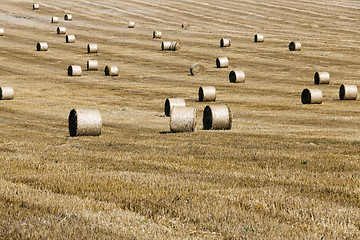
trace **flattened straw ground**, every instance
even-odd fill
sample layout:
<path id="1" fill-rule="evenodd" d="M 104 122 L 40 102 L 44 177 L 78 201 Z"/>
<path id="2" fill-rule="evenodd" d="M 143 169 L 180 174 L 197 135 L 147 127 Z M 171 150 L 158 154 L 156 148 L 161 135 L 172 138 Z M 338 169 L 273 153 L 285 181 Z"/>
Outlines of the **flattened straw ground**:
<path id="1" fill-rule="evenodd" d="M 230 130 L 232 126 L 232 121 L 233 117 L 229 107 L 226 105 L 209 105 L 207 106 L 206 106 L 203 112 L 203 128 L 206 130 Z"/>
<path id="2" fill-rule="evenodd" d="M 79 108 L 75 109 L 72 109 L 70 112 L 68 121 L 69 127 L 69 132 L 71 137 L 80 136 L 98 136 L 101 134 L 102 122 L 100 111 L 96 109 L 90 109 Z"/>
<path id="3" fill-rule="evenodd" d="M 8 86 L 2 86 L 4 87 L 0 87 L 0 100 L 12 100 L 14 97 L 14 91 L 12 87 Z"/>
<path id="4" fill-rule="evenodd" d="M 330 82 L 330 74 L 327 72 L 316 72 L 314 76 L 314 83 L 318 85 L 319 84 L 329 84 Z"/>
<path id="5" fill-rule="evenodd" d="M 358 93 L 357 86 L 355 85 L 345 85 L 343 84 L 340 86 L 339 93 L 340 100 L 356 100 L 357 98 L 357 91 Z"/>
<path id="6" fill-rule="evenodd" d="M 196 109 L 191 107 L 174 106 L 171 110 L 170 123 L 170 131 L 173 132 L 190 132 L 195 131 L 196 127 Z"/>
<path id="7" fill-rule="evenodd" d="M 199 102 L 203 102 L 214 101 L 216 100 L 216 88 L 213 86 L 207 86 L 203 87 L 200 87 L 198 93 L 199 91 Z"/>
<path id="8" fill-rule="evenodd" d="M 313 89 L 309 88 L 310 89 L 305 89 L 302 91 L 301 98 L 301 102 L 304 104 L 321 104 L 322 102 L 323 95 L 321 90 L 317 89 Z"/>
<path id="9" fill-rule="evenodd" d="M 232 70 L 229 74 L 229 81 L 233 83 L 244 83 L 245 81 L 245 73 L 243 71 L 239 70 Z"/>
<path id="10" fill-rule="evenodd" d="M 187 30 L 189 27 L 190 29 L 190 24 L 186 22 L 182 23 L 182 29 Z"/>
<path id="11" fill-rule="evenodd" d="M 165 101 L 164 112 L 165 110 L 165 116 L 170 116 L 171 112 L 171 109 L 175 106 L 180 106 L 184 107 L 186 106 L 185 99 L 183 98 L 167 98 Z"/>

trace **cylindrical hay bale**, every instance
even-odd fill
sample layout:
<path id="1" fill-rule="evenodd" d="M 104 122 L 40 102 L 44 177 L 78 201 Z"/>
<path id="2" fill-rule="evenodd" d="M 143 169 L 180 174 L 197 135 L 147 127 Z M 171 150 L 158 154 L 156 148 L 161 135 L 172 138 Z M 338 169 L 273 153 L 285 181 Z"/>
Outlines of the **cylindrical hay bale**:
<path id="1" fill-rule="evenodd" d="M 72 21 L 72 15 L 71 14 L 67 14 L 65 15 L 64 16 L 64 20 L 68 21 Z"/>
<path id="2" fill-rule="evenodd" d="M 161 47 L 163 51 L 166 50 L 170 50 L 171 44 L 172 43 L 168 41 L 164 42 L 163 40 Z"/>
<path id="3" fill-rule="evenodd" d="M 173 132 L 184 132 L 195 131 L 196 125 L 196 109 L 191 107 L 188 107 L 176 106 L 171 109 L 170 124 L 170 131 Z"/>
<path id="4" fill-rule="evenodd" d="M 263 35 L 257 34 L 255 34 L 254 38 L 254 42 L 264 42 L 264 38 Z"/>
<path id="5" fill-rule="evenodd" d="M 229 78 L 230 82 L 235 83 L 244 83 L 245 81 L 245 73 L 243 71 L 239 70 L 234 70 L 229 73 Z"/>
<path id="6" fill-rule="evenodd" d="M 2 28 L 0 28 L 0 36 L 3 36 L 4 34 L 4 29 Z"/>
<path id="7" fill-rule="evenodd" d="M 69 129 L 70 135 L 71 137 L 78 136 L 98 136 L 101 134 L 102 120 L 101 115 L 99 110 L 95 109 L 85 109 L 79 108 L 77 109 L 73 109 L 70 111 L 69 118 Z"/>
<path id="8" fill-rule="evenodd" d="M 164 111 L 165 109 L 165 114 L 166 116 L 170 116 L 171 110 L 174 106 L 180 106 L 184 107 L 186 106 L 185 99 L 183 98 L 168 98 L 167 100 L 166 98 L 165 104 Z"/>
<path id="9" fill-rule="evenodd" d="M 106 66 L 104 72 L 105 70 L 105 75 L 108 76 L 118 76 L 118 67 L 116 66 Z"/>
<path id="10" fill-rule="evenodd" d="M 301 100 L 303 104 L 321 104 L 322 102 L 323 95 L 321 90 L 317 89 L 305 89 L 302 91 Z"/>
<path id="11" fill-rule="evenodd" d="M 59 18 L 57 17 L 52 17 L 51 22 L 52 23 L 58 23 L 59 22 Z"/>
<path id="12" fill-rule="evenodd" d="M 89 44 L 88 43 L 87 48 L 88 53 L 97 53 L 98 49 L 97 44 Z"/>
<path id="13" fill-rule="evenodd" d="M 211 106 L 209 105 L 205 107 L 203 114 L 203 128 L 206 130 L 220 130 L 222 129 L 227 130 L 231 129 L 232 123 L 232 119 L 233 117 L 229 107 L 226 105 L 213 105 Z"/>
<path id="14" fill-rule="evenodd" d="M 87 63 L 87 69 L 88 71 L 93 70 L 98 70 L 98 61 L 96 60 L 88 60 Z"/>
<path id="15" fill-rule="evenodd" d="M 217 68 L 227 68 L 229 66 L 229 62 L 227 57 L 221 57 L 216 59 L 216 64 Z"/>
<path id="16" fill-rule="evenodd" d="M 35 3 L 33 5 L 33 10 L 38 10 L 39 8 L 39 4 Z"/>
<path id="17" fill-rule="evenodd" d="M 204 87 L 200 87 L 199 90 L 199 102 L 203 102 L 214 101 L 216 100 L 216 91 L 215 87 L 211 86 L 208 86 Z"/>
<path id="18" fill-rule="evenodd" d="M 130 21 L 128 25 L 128 28 L 134 28 L 135 26 L 135 22 L 131 21 Z"/>
<path id="19" fill-rule="evenodd" d="M 68 68 L 68 76 L 81 76 L 82 72 L 81 66 L 74 65 L 70 65 Z"/>
<path id="20" fill-rule="evenodd" d="M 316 72 L 314 76 L 314 83 L 317 84 L 329 84 L 330 82 L 330 74 L 327 72 Z"/>
<path id="21" fill-rule="evenodd" d="M 153 39 L 161 39 L 162 35 L 162 32 L 158 31 L 153 31 Z"/>
<path id="22" fill-rule="evenodd" d="M 297 41 L 295 42 L 291 42 L 289 45 L 289 50 L 292 51 L 300 51 L 301 49 L 301 43 Z"/>
<path id="23" fill-rule="evenodd" d="M 190 26 L 190 24 L 186 22 L 182 23 L 182 28 L 184 29 L 188 29 Z"/>
<path id="24" fill-rule="evenodd" d="M 205 67 L 203 65 L 196 63 L 191 66 L 190 71 L 191 75 L 194 75 L 192 76 L 200 74 L 205 71 Z"/>
<path id="25" fill-rule="evenodd" d="M 58 27 L 57 30 L 57 34 L 66 34 L 66 28 L 64 27 Z"/>
<path id="26" fill-rule="evenodd" d="M 47 42 L 38 42 L 36 47 L 37 51 L 46 51 L 48 50 L 48 46 Z"/>
<path id="27" fill-rule="evenodd" d="M 175 50 L 180 50 L 181 46 L 181 42 L 171 42 L 170 49 L 168 50 L 177 51 Z"/>
<path id="28" fill-rule="evenodd" d="M 66 43 L 75 43 L 75 35 L 66 35 Z"/>
<path id="29" fill-rule="evenodd" d="M 12 100 L 14 97 L 14 91 L 12 87 L 6 86 L 2 86 L 4 87 L 0 87 L 0 100 Z"/>
<path id="30" fill-rule="evenodd" d="M 346 85 L 342 84 L 340 88 L 339 93 L 340 100 L 356 100 L 357 98 L 357 86 L 355 85 Z"/>
<path id="31" fill-rule="evenodd" d="M 229 39 L 221 39 L 220 42 L 220 47 L 230 47 L 231 45 L 231 40 Z"/>

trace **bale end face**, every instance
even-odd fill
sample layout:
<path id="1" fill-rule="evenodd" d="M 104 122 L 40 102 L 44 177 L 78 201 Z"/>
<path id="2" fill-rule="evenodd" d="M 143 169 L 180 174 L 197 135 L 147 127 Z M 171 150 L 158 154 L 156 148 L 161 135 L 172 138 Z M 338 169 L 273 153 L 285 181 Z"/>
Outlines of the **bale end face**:
<path id="1" fill-rule="evenodd" d="M 77 136 L 77 114 L 75 109 L 72 109 L 70 112 L 69 117 L 69 121 L 68 119 L 69 123 L 68 123 L 69 125 L 69 132 L 71 137 L 73 137 Z"/>

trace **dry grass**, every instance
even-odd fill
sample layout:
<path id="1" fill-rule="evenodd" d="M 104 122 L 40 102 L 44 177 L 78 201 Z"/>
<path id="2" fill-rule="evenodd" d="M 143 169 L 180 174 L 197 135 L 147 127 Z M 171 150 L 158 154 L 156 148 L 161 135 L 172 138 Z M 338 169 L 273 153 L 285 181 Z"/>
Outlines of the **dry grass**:
<path id="1" fill-rule="evenodd" d="M 360 118 L 358 101 L 340 101 L 338 94 L 340 84 L 357 84 L 360 75 L 359 60 L 359 4 L 355 1 L 309 1 L 305 0 L 233 1 L 176 1 L 114 0 L 104 1 L 84 0 L 40 1 L 40 10 L 32 11 L 33 1 L 2 0 L 0 17 L 5 33 L 0 39 L 0 86 L 12 86 L 16 94 L 13 101 L 0 101 L 0 238 L 6 238 L 168 239 L 360 239 L 360 175 L 359 146 Z M 202 131 L 202 112 L 206 104 L 197 101 L 197 89 L 203 85 L 215 86 L 217 90 L 217 103 L 229 105 L 234 116 L 231 131 Z M 169 134 L 169 119 L 164 117 L 163 100 L 169 97 L 186 97 L 188 106 L 198 109 L 197 120 L 198 132 Z M 74 108 L 95 108 L 100 110 L 103 120 L 102 136 L 97 137 L 68 137 L 67 113 Z M 317 70 L 331 73 L 331 84 L 318 86 L 324 93 L 322 105 L 302 105 L 300 99 L 302 89 L 313 86 L 313 75 Z M 97 59 L 101 70 L 107 65 L 118 65 L 120 75 L 110 79 L 105 77 L 103 71 L 86 72 L 79 78 L 68 77 L 66 71 L 68 64 L 85 64 L 88 59 Z M 181 51 L 161 52 L 161 41 L 152 39 L 153 28 L 162 31 L 164 41 L 173 40 L 182 42 Z M 246 83 L 238 85 L 231 84 L 228 79 L 229 70 L 238 68 L 246 72 Z M 56 26 L 65 26 L 69 33 L 76 33 L 76 44 L 66 44 L 63 35 L 56 35 Z M 201 64 L 208 70 L 199 76 L 190 76 L 188 67 L 195 62 Z M 230 65 L 228 69 L 216 69 L 215 58 L 227 55 Z M 66 13 L 73 15 L 73 21 L 60 20 L 58 25 L 49 23 L 52 16 L 62 16 Z M 291 53 L 287 47 L 291 41 L 301 41 L 303 50 Z M 37 52 L 34 47 L 39 40 L 49 43 L 48 52 Z M 231 48 L 220 48 L 218 40 L 224 37 L 232 38 Z M 87 54 L 87 43 L 96 43 L 100 47 L 97 54 Z M 253 42 L 253 34 L 261 32 L 266 42 L 259 44 Z M 126 28 L 130 19 L 136 21 L 136 29 Z M 183 21 L 192 25 L 186 31 L 180 27 Z"/>

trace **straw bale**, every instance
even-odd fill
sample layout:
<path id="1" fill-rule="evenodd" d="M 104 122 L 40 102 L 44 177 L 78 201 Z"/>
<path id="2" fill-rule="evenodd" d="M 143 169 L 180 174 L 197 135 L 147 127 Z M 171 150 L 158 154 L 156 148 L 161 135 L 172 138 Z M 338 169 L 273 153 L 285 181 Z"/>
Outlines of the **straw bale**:
<path id="1" fill-rule="evenodd" d="M 314 83 L 317 84 L 329 84 L 330 82 L 330 74 L 327 72 L 316 72 L 314 76 Z"/>
<path id="2" fill-rule="evenodd" d="M 70 135 L 71 137 L 80 136 L 98 136 L 101 134 L 102 120 L 101 115 L 99 110 L 95 109 L 88 109 L 79 108 L 75 109 L 72 109 L 70 112 L 68 122 L 69 120 L 69 129 Z"/>
<path id="3" fill-rule="evenodd" d="M 75 43 L 75 35 L 66 35 L 66 43 Z"/>
<path id="4" fill-rule="evenodd" d="M 186 30 L 186 29 L 190 28 L 190 24 L 186 22 L 182 23 L 182 28 Z"/>
<path id="5" fill-rule="evenodd" d="M 339 94 L 340 100 L 356 100 L 357 98 L 357 91 L 358 93 L 357 86 L 355 85 L 346 85 L 342 84 L 339 90 Z"/>
<path id="6" fill-rule="evenodd" d="M 170 131 L 173 132 L 190 132 L 195 131 L 196 125 L 196 109 L 191 107 L 174 106 L 171 110 L 170 123 Z"/>
<path id="7" fill-rule="evenodd" d="M 216 100 L 216 91 L 215 87 L 211 86 L 207 86 L 203 87 L 200 87 L 199 90 L 199 102 L 203 102 L 214 101 Z"/>
<path id="8" fill-rule="evenodd" d="M 57 27 L 57 34 L 66 34 L 66 28 L 64 27 Z"/>
<path id="9" fill-rule="evenodd" d="M 68 76 L 81 76 L 82 72 L 81 66 L 74 65 L 70 65 L 68 68 Z"/>
<path id="10" fill-rule="evenodd" d="M 323 95 L 321 90 L 317 89 L 304 89 L 302 92 L 301 98 L 301 102 L 304 104 L 321 104 L 322 102 Z"/>
<path id="11" fill-rule="evenodd" d="M 98 70 L 98 61 L 96 60 L 88 60 L 87 63 L 87 69 L 88 71 L 93 70 Z"/>
<path id="12" fill-rule="evenodd" d="M 294 42 L 291 42 L 289 45 L 289 50 L 292 51 L 300 51 L 302 46 L 301 47 L 301 43 L 298 41 Z"/>
<path id="13" fill-rule="evenodd" d="M 131 21 L 130 21 L 128 25 L 128 28 L 134 28 L 135 26 L 135 22 Z"/>
<path id="14" fill-rule="evenodd" d="M 162 32 L 158 31 L 153 31 L 153 39 L 161 39 L 162 37 Z"/>
<path id="15" fill-rule="evenodd" d="M 229 78 L 230 82 L 235 83 L 244 83 L 245 81 L 245 73 L 243 71 L 239 70 L 234 70 L 229 73 Z"/>
<path id="16" fill-rule="evenodd" d="M 0 87 L 0 100 L 12 100 L 14 97 L 14 91 L 12 87 L 8 86 L 2 86 L 4 87 Z"/>
<path id="17" fill-rule="evenodd" d="M 68 21 L 72 21 L 72 15 L 71 14 L 67 14 L 65 15 L 64 16 L 64 20 Z"/>
<path id="18" fill-rule="evenodd" d="M 167 98 L 165 102 L 165 108 L 164 106 L 165 116 L 170 116 L 171 110 L 174 106 L 180 106 L 184 107 L 186 106 L 185 99 L 183 98 Z"/>
<path id="19" fill-rule="evenodd" d="M 231 45 L 231 40 L 229 39 L 221 39 L 220 42 L 220 47 L 230 47 Z"/>
<path id="20" fill-rule="evenodd" d="M 203 73 L 205 71 L 205 67 L 203 65 L 196 63 L 192 65 L 190 69 L 191 76 L 192 74 L 193 76 L 196 75 Z"/>
<path id="21" fill-rule="evenodd" d="M 232 113 L 227 105 L 209 105 L 205 107 L 203 114 L 203 128 L 206 130 L 223 130 L 221 129 L 227 130 L 231 129 L 232 123 L 232 117 L 233 119 Z"/>
<path id="22" fill-rule="evenodd" d="M 98 49 L 97 44 L 89 44 L 88 43 L 87 48 L 88 53 L 97 53 L 98 51 Z"/>
<path id="23" fill-rule="evenodd" d="M 227 57 L 221 57 L 216 59 L 216 64 L 217 68 L 227 68 L 229 66 L 229 62 Z"/>
<path id="24" fill-rule="evenodd" d="M 0 28 L 0 36 L 3 36 L 4 34 L 4 29 L 2 28 Z"/>
<path id="25" fill-rule="evenodd" d="M 59 18 L 57 17 L 52 17 L 51 22 L 52 23 L 58 23 L 59 22 Z"/>
<path id="26" fill-rule="evenodd" d="M 38 10 L 39 8 L 39 4 L 35 3 L 33 5 L 33 10 Z"/>
<path id="27" fill-rule="evenodd" d="M 48 46 L 47 42 L 38 42 L 36 46 L 37 51 L 46 51 L 48 50 Z"/>
<path id="28" fill-rule="evenodd" d="M 105 75 L 108 76 L 118 76 L 118 67 L 116 66 L 106 66 L 104 72 L 105 70 Z"/>
<path id="29" fill-rule="evenodd" d="M 254 38 L 254 42 L 264 42 L 264 38 L 263 35 L 257 34 L 255 34 Z"/>

